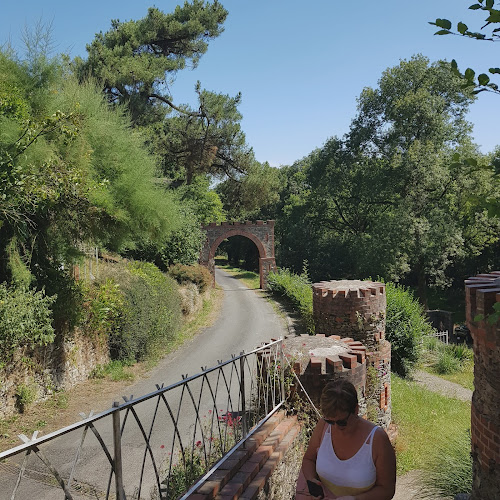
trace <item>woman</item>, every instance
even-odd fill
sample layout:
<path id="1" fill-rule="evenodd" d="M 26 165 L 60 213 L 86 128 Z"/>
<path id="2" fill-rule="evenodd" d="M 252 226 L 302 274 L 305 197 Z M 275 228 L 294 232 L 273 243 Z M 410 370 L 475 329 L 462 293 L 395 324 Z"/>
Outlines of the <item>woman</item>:
<path id="1" fill-rule="evenodd" d="M 315 427 L 302 463 L 302 467 L 297 484 L 296 500 L 322 499 L 355 500 L 390 500 L 395 494 L 396 468 L 395 453 L 385 431 L 374 424 L 358 416 L 359 410 L 357 392 L 353 384 L 343 378 L 326 384 L 321 396 L 321 409 L 324 416 Z"/>

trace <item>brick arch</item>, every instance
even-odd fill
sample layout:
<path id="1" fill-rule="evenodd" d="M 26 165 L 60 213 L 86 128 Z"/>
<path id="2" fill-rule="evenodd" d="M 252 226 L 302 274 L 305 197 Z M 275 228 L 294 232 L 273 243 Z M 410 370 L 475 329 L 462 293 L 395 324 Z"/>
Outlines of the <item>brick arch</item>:
<path id="1" fill-rule="evenodd" d="M 274 225 L 275 221 L 271 220 L 266 222 L 259 220 L 255 222 L 246 221 L 245 223 L 235 222 L 224 222 L 219 225 L 212 223 L 201 227 L 206 234 L 206 238 L 200 253 L 199 263 L 207 267 L 215 277 L 215 252 L 222 241 L 230 237 L 239 235 L 247 238 L 254 242 L 259 252 L 259 265 L 260 287 L 265 289 L 269 272 L 276 269 L 274 246 Z"/>

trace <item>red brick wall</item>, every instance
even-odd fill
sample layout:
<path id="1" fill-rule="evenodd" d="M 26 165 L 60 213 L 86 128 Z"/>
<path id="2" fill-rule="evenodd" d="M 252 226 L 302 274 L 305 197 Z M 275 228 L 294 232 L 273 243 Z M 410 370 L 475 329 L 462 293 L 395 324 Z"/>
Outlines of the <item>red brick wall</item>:
<path id="1" fill-rule="evenodd" d="M 366 377 L 366 347 L 351 338 L 341 338 L 335 335 L 325 340 L 325 335 L 319 334 L 315 336 L 303 335 L 297 338 L 287 338 L 284 342 L 285 355 L 295 361 L 293 365 L 294 370 L 315 405 L 319 408 L 321 393 L 327 382 L 340 378 L 346 378 L 357 388 L 360 408 L 360 415 L 365 415 L 366 411 L 365 393 Z M 338 355 L 328 356 L 315 356 L 297 357 L 298 345 L 304 344 L 306 352 L 325 346 L 330 343 L 343 346 L 344 351 Z"/>
<path id="2" fill-rule="evenodd" d="M 224 222 L 219 225 L 212 223 L 201 228 L 206 234 L 206 238 L 200 254 L 199 263 L 207 267 L 214 275 L 214 259 L 216 250 L 222 241 L 233 236 L 243 236 L 253 241 L 258 249 L 259 257 L 260 287 L 265 288 L 266 286 L 268 273 L 276 268 L 274 248 L 274 220 L 265 221 L 259 220 L 254 223 L 248 220 L 244 223 L 238 222 Z"/>
<path id="3" fill-rule="evenodd" d="M 490 324 L 487 317 L 494 312 L 493 306 L 496 302 L 500 302 L 500 271 L 496 271 L 489 274 L 482 274 L 466 280 L 466 314 L 467 324 L 473 338 L 474 346 L 474 389 L 471 412 L 471 434 L 474 478 L 473 483 L 472 500 L 491 500 L 499 498 L 500 486 L 500 326 L 498 322 Z"/>

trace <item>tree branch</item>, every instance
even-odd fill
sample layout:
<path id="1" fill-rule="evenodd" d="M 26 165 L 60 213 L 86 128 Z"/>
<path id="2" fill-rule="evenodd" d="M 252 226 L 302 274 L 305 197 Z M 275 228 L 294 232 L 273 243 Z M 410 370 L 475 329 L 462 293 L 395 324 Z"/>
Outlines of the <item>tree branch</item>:
<path id="1" fill-rule="evenodd" d="M 165 97 L 155 93 L 153 93 L 148 95 L 148 98 L 155 98 L 163 102 L 178 112 L 188 116 L 199 117 L 206 117 L 206 114 L 202 111 L 196 112 L 192 112 L 184 110 L 173 104 L 170 100 Z"/>

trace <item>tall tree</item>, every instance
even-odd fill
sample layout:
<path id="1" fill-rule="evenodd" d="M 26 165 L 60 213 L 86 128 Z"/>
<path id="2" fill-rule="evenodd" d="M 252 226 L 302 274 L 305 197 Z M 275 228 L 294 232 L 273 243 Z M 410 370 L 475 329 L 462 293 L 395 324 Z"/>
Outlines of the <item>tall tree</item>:
<path id="1" fill-rule="evenodd" d="M 193 0 L 176 7 L 174 12 L 166 14 L 156 8 L 150 8 L 146 17 L 137 21 L 122 22 L 113 19 L 111 30 L 105 33 L 98 33 L 92 43 L 87 46 L 88 56 L 87 60 L 75 59 L 75 66 L 80 79 L 92 77 L 99 81 L 110 102 L 128 105 L 135 126 L 147 127 L 148 143 L 159 158 L 161 173 L 173 182 L 173 186 L 192 182 L 194 175 L 210 173 L 217 176 L 234 175 L 245 171 L 253 158 L 253 153 L 247 145 L 240 125 L 241 115 L 237 109 L 241 99 L 240 95 L 233 97 L 204 90 L 197 83 L 198 109 L 175 104 L 169 88 L 177 72 L 187 66 L 196 67 L 200 58 L 206 51 L 210 40 L 220 35 L 227 12 L 217 0 L 211 3 L 200 0 Z"/>
<path id="2" fill-rule="evenodd" d="M 236 220 L 262 218 L 268 218 L 271 214 L 272 210 L 268 210 L 279 200 L 280 177 L 279 170 L 270 166 L 268 162 L 260 163 L 254 160 L 247 170 L 246 174 L 237 176 L 229 179 L 217 185 L 216 190 L 220 195 L 229 218 Z"/>
<path id="3" fill-rule="evenodd" d="M 0 124 L 2 131 L 0 139 L 0 280 L 10 280 L 22 275 L 29 281 L 32 275 L 38 275 L 42 284 L 49 271 L 56 273 L 78 255 L 78 244 L 89 240 L 111 249 L 118 250 L 132 246 L 139 237 L 160 241 L 182 224 L 178 203 L 155 184 L 155 159 L 148 153 L 138 132 L 131 131 L 130 122 L 119 109 L 110 110 L 100 91 L 90 84 L 79 85 L 57 60 L 44 60 L 43 53 L 35 64 L 16 60 L 12 54 L 0 53 Z"/>
<path id="4" fill-rule="evenodd" d="M 86 61 L 75 59 L 76 66 L 81 79 L 93 75 L 101 84 L 110 101 L 129 105 L 134 122 L 140 122 L 149 116 L 148 108 L 154 108 L 161 102 L 172 108 L 176 108 L 167 91 L 167 85 L 174 74 L 188 65 L 197 66 L 200 56 L 206 52 L 209 40 L 219 36 L 223 29 L 222 25 L 228 13 L 217 0 L 211 3 L 200 0 L 193 0 L 175 8 L 173 13 L 166 14 L 156 8 L 149 8 L 147 16 L 141 20 L 122 22 L 114 19 L 111 23 L 111 30 L 105 33 L 99 32 L 92 43 L 87 46 L 88 57 Z M 161 107 L 160 112 L 165 113 Z"/>
<path id="5" fill-rule="evenodd" d="M 358 113 L 345 140 L 332 138 L 320 149 L 311 154 L 304 172 L 306 189 L 293 210 L 303 212 L 301 224 L 309 225 L 316 241 L 313 248 L 309 243 L 309 254 L 304 256 L 309 262 L 313 279 L 382 275 L 394 279 L 412 278 L 418 285 L 420 299 L 425 304 L 428 284 L 445 285 L 447 268 L 466 252 L 477 251 L 496 238 L 497 219 L 488 217 L 484 204 L 478 201 L 486 197 L 499 198 L 491 182 L 491 171 L 479 167 L 487 161 L 481 159 L 469 137 L 470 126 L 465 119 L 467 108 L 473 97 L 446 63 L 431 63 L 423 56 L 416 56 L 384 72 L 376 89 L 364 89 L 358 101 Z M 458 161 L 458 152 L 471 158 L 468 163 Z M 326 275 L 316 275 L 320 267 Z"/>

